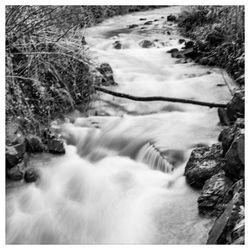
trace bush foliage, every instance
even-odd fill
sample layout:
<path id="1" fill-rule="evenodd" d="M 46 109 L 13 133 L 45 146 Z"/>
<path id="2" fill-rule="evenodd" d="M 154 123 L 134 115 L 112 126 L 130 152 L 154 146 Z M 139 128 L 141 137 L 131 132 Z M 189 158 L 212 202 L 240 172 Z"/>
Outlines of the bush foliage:
<path id="1" fill-rule="evenodd" d="M 245 52 L 244 48 L 245 42 L 245 32 L 244 28 L 245 26 L 244 19 L 245 13 L 244 6 L 191 6 L 183 9 L 183 11 L 179 18 L 179 25 L 184 34 L 195 40 L 201 41 L 207 45 L 207 56 L 213 59 L 217 66 L 220 66 L 226 69 L 240 84 L 244 84 L 244 70 Z"/>
<path id="2" fill-rule="evenodd" d="M 6 120 L 7 124 L 13 121 L 19 125 L 24 132 L 34 133 L 40 135 L 43 127 L 48 126 L 51 120 L 75 108 L 76 105 L 82 104 L 86 111 L 88 109 L 93 91 L 92 87 L 96 80 L 95 70 L 88 57 L 87 52 L 82 41 L 82 29 L 99 22 L 108 17 L 124 14 L 132 11 L 145 10 L 150 6 L 24 6 L 6 6 L 6 116 Z"/>

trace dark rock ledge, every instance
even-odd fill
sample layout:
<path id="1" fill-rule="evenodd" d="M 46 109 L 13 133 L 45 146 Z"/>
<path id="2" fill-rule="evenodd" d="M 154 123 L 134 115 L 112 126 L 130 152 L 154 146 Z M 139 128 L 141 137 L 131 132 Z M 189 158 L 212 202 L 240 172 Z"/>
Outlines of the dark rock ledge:
<path id="1" fill-rule="evenodd" d="M 24 179 L 27 183 L 36 181 L 39 177 L 39 171 L 33 167 L 27 167 L 27 163 L 29 155 L 37 153 L 42 153 L 46 152 L 59 155 L 65 154 L 65 149 L 63 140 L 59 137 L 50 131 L 46 129 L 42 138 L 35 135 L 27 134 L 29 135 L 24 135 L 18 130 L 18 137 L 14 136 L 8 138 L 6 148 L 6 177 L 11 180 L 15 181 L 19 181 Z"/>
<path id="2" fill-rule="evenodd" d="M 188 184 L 195 188 L 201 189 L 201 193 L 198 199 L 198 207 L 200 216 L 211 217 L 216 217 L 215 222 L 209 233 L 207 244 L 244 244 L 245 240 L 245 205 L 244 203 L 245 191 L 244 187 L 245 177 L 244 171 L 245 167 L 245 151 L 244 147 L 245 143 L 244 101 L 244 89 L 239 89 L 234 92 L 232 99 L 228 104 L 224 112 L 228 121 L 218 137 L 219 143 L 213 145 L 209 147 L 205 146 L 197 147 L 193 150 L 187 163 L 185 169 L 186 180 Z M 220 124 L 225 125 L 222 121 L 221 116 L 219 116 Z"/>

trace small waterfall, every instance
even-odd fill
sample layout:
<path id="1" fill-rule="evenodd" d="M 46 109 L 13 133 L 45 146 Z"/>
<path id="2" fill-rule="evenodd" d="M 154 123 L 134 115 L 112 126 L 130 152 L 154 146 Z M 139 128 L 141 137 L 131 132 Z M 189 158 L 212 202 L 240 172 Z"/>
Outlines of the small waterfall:
<path id="1" fill-rule="evenodd" d="M 100 129 L 86 128 L 89 132 L 82 138 L 78 135 L 79 141 L 77 144 L 77 151 L 80 156 L 87 159 L 92 162 L 97 162 L 109 156 L 114 156 L 118 155 L 122 156 L 126 156 L 130 158 L 144 163 L 153 169 L 161 171 L 165 173 L 171 173 L 174 169 L 174 165 L 170 161 L 167 156 L 162 153 L 155 145 L 150 137 L 139 135 L 135 136 L 133 133 L 132 136 L 129 132 L 125 132 L 119 128 L 119 124 L 123 122 L 121 120 L 119 123 L 115 122 L 116 127 L 115 127 L 110 131 Z M 68 141 L 72 141 L 74 137 L 70 131 L 67 136 Z"/>
<path id="2" fill-rule="evenodd" d="M 147 164 L 153 169 L 159 170 L 163 172 L 168 173 L 173 171 L 174 167 L 168 160 L 159 150 L 153 143 L 149 142 L 142 147 L 137 157 L 137 160 L 143 162 Z"/>
<path id="3" fill-rule="evenodd" d="M 197 200 L 199 194 L 187 186 L 183 175 L 184 167 L 192 145 L 202 142 L 209 144 L 216 142 L 218 133 L 218 118 L 216 110 L 198 106 L 179 104 L 172 105 L 161 102 L 139 102 L 103 95 L 95 104 L 94 108 L 100 111 L 105 110 L 105 116 L 78 117 L 74 124 L 68 123 L 63 125 L 61 133 L 66 142 L 66 154 L 46 161 L 42 158 L 36 159 L 33 167 L 37 167 L 41 173 L 39 181 L 19 187 L 7 192 L 6 213 L 6 243 L 11 244 L 147 244 L 205 244 L 211 221 L 198 217 Z M 113 67 L 115 80 L 120 84 L 115 88 L 119 92 L 141 96 L 165 96 L 218 102 L 226 102 L 232 98 L 226 87 L 217 88 L 216 84 L 224 84 L 220 70 L 212 68 L 202 67 L 193 63 L 179 64 L 166 51 L 172 48 L 178 48 L 182 46 L 178 41 L 180 37 L 173 31 L 173 35 L 167 36 L 161 33 L 162 29 L 171 28 L 165 18 L 170 14 L 179 13 L 180 7 L 176 6 L 144 12 L 114 17 L 94 27 L 88 28 L 85 33 L 92 56 L 98 58 L 99 63 L 108 62 Z M 138 32 L 139 28 L 127 33 L 120 30 L 131 24 L 143 25 L 139 18 L 157 19 L 158 33 L 155 26 L 147 26 L 146 33 Z M 142 39 L 158 40 L 169 45 L 144 49 L 138 45 Z M 119 38 L 123 48 L 118 50 L 111 45 Z M 192 78 L 186 76 L 192 74 Z"/>

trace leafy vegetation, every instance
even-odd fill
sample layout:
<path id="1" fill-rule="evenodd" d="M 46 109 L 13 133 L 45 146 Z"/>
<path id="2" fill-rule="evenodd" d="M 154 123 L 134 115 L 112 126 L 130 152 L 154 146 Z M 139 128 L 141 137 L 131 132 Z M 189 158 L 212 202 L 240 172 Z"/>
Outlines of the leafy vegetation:
<path id="1" fill-rule="evenodd" d="M 82 29 L 99 22 L 108 17 L 127 13 L 133 11 L 144 10 L 150 8 L 149 6 L 6 6 L 6 124 L 13 123 L 18 124 L 23 132 L 27 132 L 41 135 L 43 128 L 48 126 L 51 120 L 73 109 L 80 104 L 87 110 L 91 101 L 93 90 L 92 86 L 98 81 L 95 68 L 91 63 L 88 57 L 84 38 L 82 34 Z"/>
<path id="2" fill-rule="evenodd" d="M 184 35 L 188 36 L 191 38 L 200 42 L 200 48 L 206 57 L 212 60 L 215 65 L 225 68 L 239 84 L 244 84 L 244 75 L 245 49 L 244 51 L 245 42 L 244 17 L 245 13 L 244 6 L 191 6 L 189 7 L 185 7 L 179 18 L 178 23 Z"/>

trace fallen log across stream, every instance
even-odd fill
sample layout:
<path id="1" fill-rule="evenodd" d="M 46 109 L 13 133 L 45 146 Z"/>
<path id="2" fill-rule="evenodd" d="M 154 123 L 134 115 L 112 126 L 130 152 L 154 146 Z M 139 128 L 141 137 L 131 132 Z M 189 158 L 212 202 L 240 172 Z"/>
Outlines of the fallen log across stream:
<path id="1" fill-rule="evenodd" d="M 118 97 L 123 98 L 124 98 L 136 101 L 147 101 L 145 102 L 154 101 L 161 101 L 174 102 L 191 104 L 195 105 L 206 106 L 212 108 L 217 108 L 221 107 L 222 108 L 226 108 L 227 104 L 213 103 L 206 102 L 193 100 L 188 99 L 176 98 L 169 97 L 157 96 L 143 97 L 130 95 L 118 92 L 115 92 L 101 87 L 95 86 L 94 87 L 96 91 L 98 91 Z"/>

